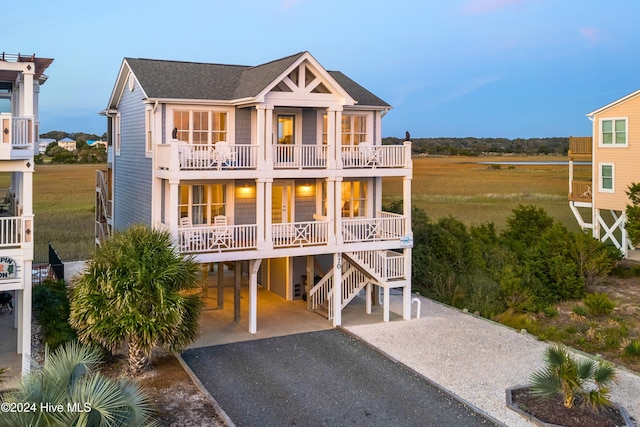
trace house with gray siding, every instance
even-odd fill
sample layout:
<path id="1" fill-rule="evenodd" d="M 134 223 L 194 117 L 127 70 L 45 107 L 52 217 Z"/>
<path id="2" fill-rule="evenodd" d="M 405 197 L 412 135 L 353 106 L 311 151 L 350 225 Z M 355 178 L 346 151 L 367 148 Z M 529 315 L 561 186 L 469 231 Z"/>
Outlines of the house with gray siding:
<path id="1" fill-rule="evenodd" d="M 257 332 L 257 286 L 261 286 L 287 300 L 306 298 L 309 310 L 321 312 L 336 325 L 340 325 L 342 309 L 358 294 L 366 295 L 366 311 L 371 312 L 371 301 L 383 293 L 384 321 L 389 319 L 389 291 L 394 288 L 404 292 L 403 318 L 410 318 L 412 144 L 382 145 L 382 119 L 391 106 L 341 72 L 327 70 L 307 51 L 266 63 L 252 66 L 131 58 L 124 58 L 104 114 L 108 122 L 108 169 L 97 172 L 96 211 L 96 244 L 137 222 L 170 232 L 180 253 L 192 255 L 205 266 L 235 265 L 236 274 L 247 274 L 249 283 L 250 333 Z M 385 212 L 381 204 L 384 178 L 402 180 L 403 213 Z"/>

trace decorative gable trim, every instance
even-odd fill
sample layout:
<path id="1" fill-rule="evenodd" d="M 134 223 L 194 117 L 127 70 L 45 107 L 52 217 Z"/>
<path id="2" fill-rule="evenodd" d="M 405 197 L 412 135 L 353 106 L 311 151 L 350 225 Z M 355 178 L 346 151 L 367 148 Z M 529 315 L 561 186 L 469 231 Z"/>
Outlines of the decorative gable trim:
<path id="1" fill-rule="evenodd" d="M 276 103 L 294 100 L 298 103 L 313 105 L 320 102 L 325 106 L 327 101 L 333 100 L 341 105 L 355 105 L 356 101 L 338 83 L 313 57 L 309 52 L 305 52 L 283 72 L 260 92 L 255 98 L 257 102 Z"/>

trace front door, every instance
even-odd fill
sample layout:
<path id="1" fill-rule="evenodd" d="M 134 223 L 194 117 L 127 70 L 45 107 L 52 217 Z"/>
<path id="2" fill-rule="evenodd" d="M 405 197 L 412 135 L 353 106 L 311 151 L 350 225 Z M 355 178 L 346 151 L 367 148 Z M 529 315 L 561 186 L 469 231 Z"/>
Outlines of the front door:
<path id="1" fill-rule="evenodd" d="M 293 210 L 293 203 L 294 191 L 293 182 L 287 181 L 274 181 L 272 189 L 272 224 L 279 224 L 293 222 L 294 215 Z"/>

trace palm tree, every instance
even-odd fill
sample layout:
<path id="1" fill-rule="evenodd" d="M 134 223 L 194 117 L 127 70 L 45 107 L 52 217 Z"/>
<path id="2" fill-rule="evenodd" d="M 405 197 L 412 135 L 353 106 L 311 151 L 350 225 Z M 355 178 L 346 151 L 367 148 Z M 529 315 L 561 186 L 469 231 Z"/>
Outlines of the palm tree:
<path id="1" fill-rule="evenodd" d="M 565 408 L 573 408 L 576 397 L 580 397 L 582 404 L 596 411 L 603 406 L 610 406 L 611 402 L 609 398 L 610 391 L 609 386 L 616 381 L 615 367 L 611 363 L 604 361 L 596 362 L 595 360 L 584 358 L 576 359 L 572 357 L 566 349 L 558 345 L 547 347 L 544 353 L 543 358 L 547 366 L 533 373 L 530 380 L 530 390 L 533 395 L 544 397 L 550 397 L 561 394 Z"/>
<path id="2" fill-rule="evenodd" d="M 70 295 L 71 304 L 70 323 L 78 332 L 78 338 L 84 343 L 98 343 L 113 352 L 124 344 L 128 344 L 128 358 L 130 371 L 135 375 L 148 368 L 151 350 L 157 345 L 174 352 L 182 350 L 199 335 L 199 316 L 203 307 L 203 301 L 199 295 L 186 292 L 200 286 L 198 277 L 199 265 L 190 257 L 182 257 L 173 244 L 169 232 L 155 230 L 137 225 L 115 235 L 96 250 L 85 273 L 72 284 Z"/>
<path id="3" fill-rule="evenodd" d="M 43 369 L 35 369 L 23 378 L 18 389 L 0 397 L 3 402 L 18 405 L 21 410 L 16 412 L 0 411 L 0 425 L 5 426 L 132 426 L 153 426 L 158 424 L 152 418 L 154 410 L 152 401 L 138 384 L 130 380 L 114 381 L 98 373 L 96 369 L 101 362 L 102 354 L 99 348 L 86 346 L 73 341 L 60 346 L 53 354 L 46 351 Z"/>

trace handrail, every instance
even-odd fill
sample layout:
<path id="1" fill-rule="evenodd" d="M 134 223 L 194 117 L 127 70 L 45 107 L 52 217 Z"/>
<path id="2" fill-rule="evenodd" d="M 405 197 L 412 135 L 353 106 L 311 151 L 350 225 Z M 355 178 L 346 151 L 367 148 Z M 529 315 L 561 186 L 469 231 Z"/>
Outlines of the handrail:
<path id="1" fill-rule="evenodd" d="M 20 216 L 14 216 L 12 217 L 0 217 L 0 247 L 20 246 L 24 240 L 24 218 Z"/>

